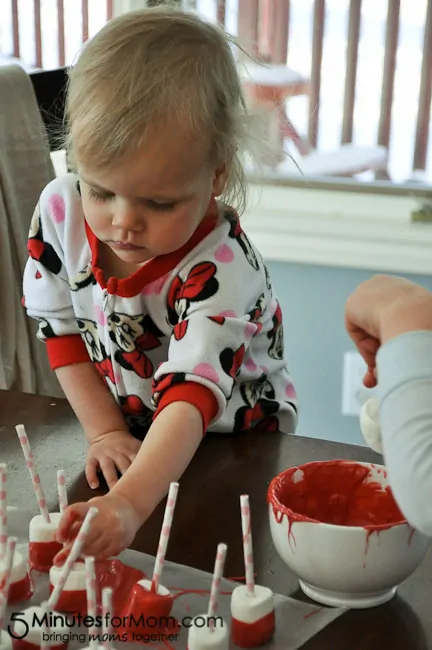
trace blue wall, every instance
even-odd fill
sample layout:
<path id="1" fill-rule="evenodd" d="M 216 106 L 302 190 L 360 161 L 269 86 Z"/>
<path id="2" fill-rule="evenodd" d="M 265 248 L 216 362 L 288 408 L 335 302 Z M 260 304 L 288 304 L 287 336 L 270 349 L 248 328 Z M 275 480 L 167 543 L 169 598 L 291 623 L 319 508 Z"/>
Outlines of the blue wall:
<path id="1" fill-rule="evenodd" d="M 345 352 L 354 348 L 344 329 L 344 307 L 346 299 L 359 283 L 371 277 L 375 273 L 356 270 L 271 262 L 267 264 L 283 310 L 284 320 L 286 355 L 300 401 L 300 414 L 298 432 L 303 435 L 358 444 L 363 444 L 357 418 L 341 415 L 343 357 Z M 405 276 L 410 279 L 432 290 L 432 276 Z"/>

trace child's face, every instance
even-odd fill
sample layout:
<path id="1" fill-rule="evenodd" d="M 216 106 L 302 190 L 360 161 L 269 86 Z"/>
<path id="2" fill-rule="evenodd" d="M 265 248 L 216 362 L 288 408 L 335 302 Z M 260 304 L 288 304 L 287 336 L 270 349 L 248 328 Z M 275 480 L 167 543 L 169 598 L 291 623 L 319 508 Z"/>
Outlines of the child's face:
<path id="1" fill-rule="evenodd" d="M 217 170 L 209 164 L 208 153 L 202 142 L 188 140 L 182 135 L 163 134 L 153 138 L 136 154 L 124 158 L 120 163 L 102 171 L 79 165 L 82 202 L 85 216 L 92 231 L 125 263 L 139 265 L 154 257 L 170 253 L 180 248 L 190 239 L 206 212 L 212 195 L 217 196 L 222 192 L 226 179 L 225 167 Z"/>

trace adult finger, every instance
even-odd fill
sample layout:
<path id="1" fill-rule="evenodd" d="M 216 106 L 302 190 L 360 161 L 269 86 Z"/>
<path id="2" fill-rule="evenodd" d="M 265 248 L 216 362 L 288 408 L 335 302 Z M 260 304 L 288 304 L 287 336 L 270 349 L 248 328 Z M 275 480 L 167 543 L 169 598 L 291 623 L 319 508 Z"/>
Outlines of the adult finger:
<path id="1" fill-rule="evenodd" d="M 375 369 L 369 367 L 366 372 L 363 379 L 363 383 L 366 388 L 373 388 L 377 385 Z"/>

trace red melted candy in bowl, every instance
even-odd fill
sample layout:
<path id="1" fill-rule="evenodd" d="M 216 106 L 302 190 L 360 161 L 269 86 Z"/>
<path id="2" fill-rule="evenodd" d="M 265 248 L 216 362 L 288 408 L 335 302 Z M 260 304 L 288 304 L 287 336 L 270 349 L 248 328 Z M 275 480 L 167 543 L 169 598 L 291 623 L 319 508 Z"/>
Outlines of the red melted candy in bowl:
<path id="1" fill-rule="evenodd" d="M 231 619 L 231 634 L 233 643 L 239 647 L 244 648 L 250 648 L 262 645 L 271 639 L 275 630 L 275 610 L 273 609 L 268 615 L 252 623 L 245 623 L 234 618 Z"/>
<path id="2" fill-rule="evenodd" d="M 362 527 L 368 530 L 388 528 L 406 522 L 395 501 L 390 487 L 381 485 L 378 481 L 370 480 L 371 468 L 358 463 L 340 460 L 323 462 L 314 462 L 289 469 L 272 480 L 268 492 L 268 501 L 272 505 L 276 520 L 280 521 L 285 513 L 290 521 L 309 521 L 341 526 Z M 375 471 L 382 471 L 385 478 L 385 470 L 377 467 Z"/>
<path id="3" fill-rule="evenodd" d="M 63 547 L 62 545 L 54 541 L 50 542 L 29 542 L 29 562 L 31 568 L 44 573 L 48 573 L 53 563 L 53 559 L 55 556 Z"/>

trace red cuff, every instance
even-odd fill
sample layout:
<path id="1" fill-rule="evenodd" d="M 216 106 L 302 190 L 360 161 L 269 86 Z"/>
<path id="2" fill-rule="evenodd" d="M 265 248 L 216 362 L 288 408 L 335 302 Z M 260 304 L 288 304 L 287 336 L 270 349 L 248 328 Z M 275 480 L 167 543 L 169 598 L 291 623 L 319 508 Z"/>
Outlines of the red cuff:
<path id="1" fill-rule="evenodd" d="M 77 363 L 89 362 L 90 358 L 83 340 L 79 334 L 68 335 L 50 338 L 46 340 L 47 351 L 50 364 L 53 370 L 60 367 L 70 365 Z"/>
<path id="2" fill-rule="evenodd" d="M 213 420 L 217 413 L 219 408 L 216 398 L 211 390 L 201 384 L 190 381 L 179 384 L 173 386 L 164 392 L 154 416 L 154 420 L 162 410 L 171 403 L 180 401 L 187 402 L 193 405 L 200 411 L 203 422 L 203 432 L 206 433 L 209 423 Z"/>

